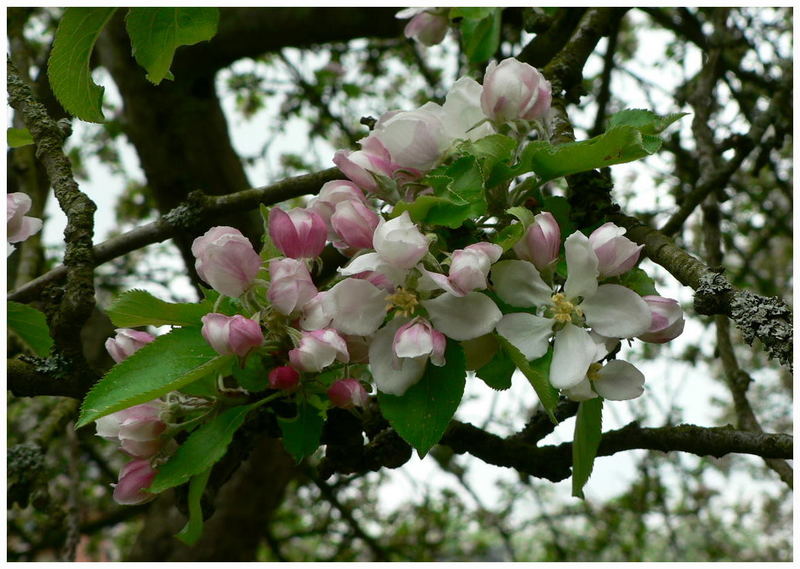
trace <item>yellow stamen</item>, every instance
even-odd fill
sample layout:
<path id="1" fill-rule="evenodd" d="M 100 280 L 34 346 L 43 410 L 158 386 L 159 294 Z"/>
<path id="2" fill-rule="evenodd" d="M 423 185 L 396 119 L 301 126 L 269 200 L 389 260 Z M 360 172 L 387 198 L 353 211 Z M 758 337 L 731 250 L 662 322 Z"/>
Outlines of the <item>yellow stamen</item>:
<path id="1" fill-rule="evenodd" d="M 587 372 L 587 378 L 591 381 L 595 381 L 599 379 L 599 372 L 603 367 L 601 363 L 591 363 Z"/>
<path id="2" fill-rule="evenodd" d="M 400 314 L 407 317 L 413 314 L 420 302 L 415 294 L 402 288 L 397 288 L 396 292 L 386 297 L 387 303 L 387 311 L 393 309 L 397 309 Z"/>
<path id="3" fill-rule="evenodd" d="M 556 293 L 551 298 L 553 305 L 553 319 L 561 323 L 568 323 L 572 321 L 573 313 L 579 316 L 583 315 L 581 309 L 567 299 L 563 293 Z"/>

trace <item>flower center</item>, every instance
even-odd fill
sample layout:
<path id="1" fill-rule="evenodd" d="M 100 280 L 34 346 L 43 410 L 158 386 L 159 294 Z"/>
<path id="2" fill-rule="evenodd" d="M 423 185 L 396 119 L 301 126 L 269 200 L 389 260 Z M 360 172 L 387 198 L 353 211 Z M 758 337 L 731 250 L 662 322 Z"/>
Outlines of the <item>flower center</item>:
<path id="1" fill-rule="evenodd" d="M 553 313 L 552 318 L 557 322 L 566 324 L 573 321 L 573 316 L 582 317 L 584 312 L 575 304 L 567 299 L 563 293 L 556 293 L 551 298 L 553 305 L 552 309 Z"/>
<path id="2" fill-rule="evenodd" d="M 599 372 L 603 367 L 601 363 L 595 362 L 590 365 L 586 375 L 590 381 L 595 381 L 599 379 Z"/>
<path id="3" fill-rule="evenodd" d="M 396 292 L 386 297 L 387 305 L 387 311 L 396 308 L 402 316 L 410 316 L 416 311 L 419 301 L 415 293 L 401 288 L 397 288 Z"/>

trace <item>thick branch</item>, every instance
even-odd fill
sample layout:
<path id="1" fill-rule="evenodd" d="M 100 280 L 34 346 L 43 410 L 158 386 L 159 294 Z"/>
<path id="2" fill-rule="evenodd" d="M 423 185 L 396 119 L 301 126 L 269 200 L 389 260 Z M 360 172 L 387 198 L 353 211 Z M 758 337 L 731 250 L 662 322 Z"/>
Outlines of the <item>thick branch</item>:
<path id="1" fill-rule="evenodd" d="M 51 182 L 56 197 L 67 218 L 64 261 L 66 281 L 62 289 L 52 289 L 47 310 L 48 324 L 57 349 L 66 359 L 61 371 L 73 377 L 73 381 L 87 385 L 93 380 L 92 374 L 88 373 L 89 366 L 84 357 L 80 337 L 81 328 L 91 314 L 95 303 L 93 277 L 94 262 L 92 245 L 93 231 L 93 216 L 97 206 L 79 189 L 72 174 L 71 164 L 62 149 L 68 128 L 64 129 L 49 116 L 44 106 L 36 100 L 30 88 L 21 78 L 12 61 L 7 58 L 7 81 L 10 104 L 22 117 L 36 144 L 36 155 L 43 165 Z"/>
<path id="2" fill-rule="evenodd" d="M 793 327 L 791 311 L 782 300 L 776 297 L 764 297 L 746 290 L 736 289 L 720 272 L 716 272 L 694 257 L 676 246 L 663 234 L 632 217 L 622 214 L 610 215 L 610 220 L 627 229 L 626 235 L 632 240 L 645 246 L 644 251 L 649 258 L 666 269 L 681 283 L 695 290 L 695 311 L 703 315 L 725 314 L 731 317 L 743 333 L 744 340 L 750 344 L 757 338 L 765 345 L 771 358 L 777 359 L 783 364 L 791 368 Z"/>

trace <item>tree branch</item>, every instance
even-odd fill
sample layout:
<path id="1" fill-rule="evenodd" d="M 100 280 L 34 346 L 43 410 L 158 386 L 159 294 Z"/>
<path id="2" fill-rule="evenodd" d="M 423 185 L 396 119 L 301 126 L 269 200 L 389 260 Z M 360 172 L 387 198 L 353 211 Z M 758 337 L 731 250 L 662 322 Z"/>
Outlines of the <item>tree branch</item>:
<path id="1" fill-rule="evenodd" d="M 189 199 L 177 206 L 157 220 L 105 241 L 96 246 L 93 251 L 94 266 L 98 266 L 113 259 L 153 243 L 162 242 L 189 228 L 203 230 L 213 225 L 215 220 L 219 215 L 256 208 L 260 204 L 270 205 L 304 195 L 317 193 L 324 182 L 345 178 L 336 167 L 318 172 L 289 178 L 268 186 L 253 188 L 226 195 L 211 196 L 196 192 L 190 195 Z M 60 280 L 67 272 L 67 268 L 62 265 L 10 292 L 7 299 L 19 302 L 29 302 L 35 298 L 47 284 Z"/>

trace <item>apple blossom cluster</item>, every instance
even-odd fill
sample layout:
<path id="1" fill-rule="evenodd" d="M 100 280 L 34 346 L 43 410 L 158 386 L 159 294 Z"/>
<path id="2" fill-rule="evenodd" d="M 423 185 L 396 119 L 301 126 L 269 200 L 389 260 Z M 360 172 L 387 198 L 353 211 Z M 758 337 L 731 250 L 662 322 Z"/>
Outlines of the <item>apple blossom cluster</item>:
<path id="1" fill-rule="evenodd" d="M 96 435 L 118 443 L 121 451 L 133 458 L 120 471 L 118 481 L 114 486 L 113 499 L 121 505 L 131 505 L 142 504 L 156 497 L 145 490 L 151 483 L 156 474 L 153 464 L 165 448 L 167 440 L 162 435 L 168 426 L 163 419 L 167 409 L 166 403 L 158 399 L 104 416 L 96 421 Z M 106 349 L 115 362 L 121 362 L 147 344 L 156 339 L 150 333 L 124 328 L 116 329 L 116 336 L 107 340 L 105 344 Z"/>
<path id="2" fill-rule="evenodd" d="M 473 224 L 456 238 L 432 223 L 420 224 L 404 205 L 433 193 L 425 175 L 456 158 L 464 145 L 500 133 L 516 133 L 519 145 L 532 128 L 545 133 L 551 102 L 551 86 L 535 68 L 511 58 L 488 65 L 482 84 L 467 77 L 457 80 L 441 105 L 430 102 L 417 109 L 383 113 L 356 151 L 338 150 L 332 159 L 347 179 L 327 182 L 305 207 L 271 208 L 266 218 L 267 234 L 261 256 L 235 227 L 213 226 L 191 246 L 198 276 L 217 293 L 213 311 L 203 316 L 201 334 L 210 347 L 242 369 L 254 359 L 265 365 L 263 385 L 281 396 L 312 401 L 323 412 L 331 405 L 358 413 L 367 403 L 372 386 L 384 394 L 401 397 L 433 367 L 447 366 L 448 347 L 459 343 L 474 372 L 503 349 L 515 351 L 528 362 L 549 356 L 549 384 L 572 400 L 636 398 L 643 393 L 644 376 L 631 363 L 613 359 L 623 339 L 662 343 L 677 337 L 684 329 L 683 313 L 677 301 L 654 295 L 643 295 L 624 285 L 638 263 L 642 247 L 625 238 L 625 229 L 608 222 L 589 232 L 575 231 L 563 238 L 557 218 L 548 210 L 520 217 L 516 243 L 504 242 L 497 224 Z M 120 441 L 120 448 L 135 459 L 121 473 L 114 497 L 122 503 L 137 503 L 153 496 L 145 491 L 164 452 L 165 424 L 162 403 L 153 401 L 99 419 L 98 435 Z M 118 363 L 153 338 L 142 332 L 119 330 L 116 338 L 107 342 L 108 351 Z M 348 259 L 330 282 L 316 282 L 312 275 L 321 264 L 320 255 L 329 243 Z M 440 15 L 425 9 L 413 17 L 429 19 Z"/>
<path id="3" fill-rule="evenodd" d="M 16 192 L 7 194 L 7 256 L 11 255 L 16 248 L 11 243 L 18 243 L 27 239 L 32 235 L 38 232 L 42 227 L 43 220 L 25 215 L 31 208 L 31 198 L 22 192 Z"/>

